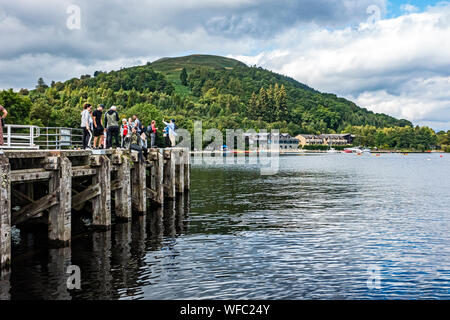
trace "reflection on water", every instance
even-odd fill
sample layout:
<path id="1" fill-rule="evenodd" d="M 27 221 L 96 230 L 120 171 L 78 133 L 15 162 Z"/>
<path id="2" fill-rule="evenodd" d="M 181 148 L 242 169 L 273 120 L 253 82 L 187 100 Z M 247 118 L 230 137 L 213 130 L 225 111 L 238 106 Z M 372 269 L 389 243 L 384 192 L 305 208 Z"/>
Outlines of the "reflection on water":
<path id="1" fill-rule="evenodd" d="M 21 235 L 14 246 L 12 272 L 3 274 L 0 280 L 0 299 L 44 299 L 51 300 L 58 299 L 62 300 L 77 299 L 117 299 L 131 297 L 135 298 L 142 297 L 142 287 L 150 284 L 163 276 L 164 270 L 158 261 L 158 257 L 163 256 L 160 251 L 168 250 L 176 244 L 175 238 L 181 235 L 187 231 L 188 223 L 189 194 L 177 196 L 176 202 L 172 201 L 167 203 L 164 207 L 151 210 L 146 216 L 135 216 L 132 222 L 115 224 L 111 230 L 103 232 L 91 232 L 76 236 L 73 240 L 72 248 L 54 249 L 47 250 L 45 234 L 31 234 Z M 71 265 L 81 266 L 81 290 L 68 290 L 66 285 L 69 274 L 66 274 L 67 267 Z"/>
<path id="2" fill-rule="evenodd" d="M 381 157 L 345 155 L 323 155 L 319 156 L 284 157 L 280 158 L 280 172 L 274 176 L 261 176 L 257 166 L 238 166 L 192 167 L 192 193 L 128 223 L 117 224 L 108 232 L 85 233 L 74 238 L 71 249 L 47 250 L 45 235 L 15 235 L 12 272 L 0 277 L 0 299 L 36 298 L 41 299 L 292 299 L 392 299 L 417 298 L 450 299 L 450 215 L 450 179 L 445 179 L 450 172 L 450 157 L 441 158 L 437 155 L 385 155 Z M 80 266 L 82 290 L 69 292 L 66 288 L 66 267 L 71 264 Z M 367 284 L 373 268 L 380 270 L 381 289 L 369 288 Z"/>

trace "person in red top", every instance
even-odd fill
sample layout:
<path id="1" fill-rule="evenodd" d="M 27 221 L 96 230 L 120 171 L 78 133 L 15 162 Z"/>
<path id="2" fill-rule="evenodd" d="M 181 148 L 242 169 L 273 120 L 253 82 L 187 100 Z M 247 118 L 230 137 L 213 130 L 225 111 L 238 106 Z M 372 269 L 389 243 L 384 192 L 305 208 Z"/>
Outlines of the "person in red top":
<path id="1" fill-rule="evenodd" d="M 122 148 L 125 148 L 126 140 L 129 131 L 129 127 L 126 119 L 122 119 L 121 133 L 122 143 Z"/>
<path id="2" fill-rule="evenodd" d="M 154 148 L 156 147 L 155 143 L 156 139 L 156 135 L 158 128 L 156 128 L 156 121 L 154 120 L 152 120 L 151 125 L 147 130 L 150 134 L 151 141 L 150 148 Z"/>
<path id="3" fill-rule="evenodd" d="M 4 144 L 3 133 L 4 120 L 6 117 L 8 113 L 5 108 L 1 105 L 0 106 L 0 120 L 1 118 L 0 125 L 0 146 L 2 146 Z"/>

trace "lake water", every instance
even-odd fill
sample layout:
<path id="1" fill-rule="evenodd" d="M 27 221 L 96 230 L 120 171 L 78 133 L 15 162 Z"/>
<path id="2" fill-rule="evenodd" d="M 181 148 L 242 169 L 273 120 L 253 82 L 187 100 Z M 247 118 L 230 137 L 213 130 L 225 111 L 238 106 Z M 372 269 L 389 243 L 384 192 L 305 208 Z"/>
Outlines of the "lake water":
<path id="1" fill-rule="evenodd" d="M 279 174 L 261 177 L 258 165 L 235 165 L 193 166 L 192 171 L 192 187 L 190 195 L 126 224 L 115 224 L 110 232 L 84 232 L 74 239 L 71 249 L 48 250 L 45 243 L 46 235 L 14 234 L 12 272 L 0 281 L 0 297 L 15 299 L 33 298 L 56 299 L 420 299 L 450 299 L 450 155 L 428 154 L 409 155 L 385 154 L 378 157 L 370 155 L 321 154 L 323 155 L 281 156 Z M 81 290 L 69 292 L 66 287 L 66 265 L 78 265 L 81 270 Z"/>

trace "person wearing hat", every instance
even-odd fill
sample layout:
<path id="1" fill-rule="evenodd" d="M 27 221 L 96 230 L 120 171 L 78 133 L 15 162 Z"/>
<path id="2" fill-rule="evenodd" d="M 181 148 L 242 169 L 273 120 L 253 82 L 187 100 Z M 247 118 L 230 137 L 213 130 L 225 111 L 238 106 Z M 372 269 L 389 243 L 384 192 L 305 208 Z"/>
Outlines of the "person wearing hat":
<path id="1" fill-rule="evenodd" d="M 117 108 L 116 106 L 112 106 L 109 111 L 105 114 L 105 130 L 107 133 L 106 146 L 107 150 L 113 146 L 113 138 L 115 142 L 115 147 L 118 148 L 120 147 L 119 132 L 120 134 L 119 125 L 119 116 L 117 112 Z"/>
<path id="2" fill-rule="evenodd" d="M 94 149 L 103 146 L 104 133 L 103 120 L 103 112 L 104 106 L 105 105 L 101 104 L 96 108 L 98 109 L 93 112 L 94 128 Z"/>

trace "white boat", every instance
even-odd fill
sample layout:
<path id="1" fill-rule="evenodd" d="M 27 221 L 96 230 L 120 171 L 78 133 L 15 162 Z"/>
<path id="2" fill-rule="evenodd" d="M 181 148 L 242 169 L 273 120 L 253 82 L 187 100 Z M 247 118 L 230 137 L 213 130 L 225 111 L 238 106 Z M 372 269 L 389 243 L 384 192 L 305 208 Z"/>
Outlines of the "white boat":
<path id="1" fill-rule="evenodd" d="M 338 151 L 334 148 L 329 148 L 331 149 L 327 150 L 327 153 L 338 153 Z"/>

